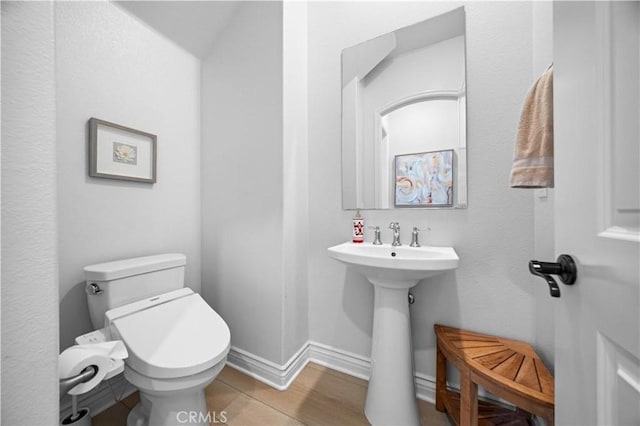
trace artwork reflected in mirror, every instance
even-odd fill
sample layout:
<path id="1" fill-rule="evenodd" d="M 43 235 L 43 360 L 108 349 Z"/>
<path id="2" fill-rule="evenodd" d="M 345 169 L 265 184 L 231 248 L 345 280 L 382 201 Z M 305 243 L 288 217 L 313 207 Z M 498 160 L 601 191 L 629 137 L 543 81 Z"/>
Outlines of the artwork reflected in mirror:
<path id="1" fill-rule="evenodd" d="M 412 154 L 399 155 L 395 156 L 395 207 L 450 207 L 453 203 L 453 175 L 454 167 L 453 163 L 454 151 L 450 149 L 449 150 Z"/>
<path id="2" fill-rule="evenodd" d="M 344 50 L 342 56 L 342 131 L 343 209 L 384 209 L 406 207 L 466 208 L 466 84 L 465 61 L 465 17 L 463 7 L 381 36 Z M 435 159 L 451 166 L 448 170 L 450 187 L 446 189 L 445 168 L 436 171 L 425 166 L 427 159 L 419 156 L 440 152 Z M 410 172 L 398 169 L 399 162 L 407 166 L 408 161 L 423 162 L 422 169 Z"/>

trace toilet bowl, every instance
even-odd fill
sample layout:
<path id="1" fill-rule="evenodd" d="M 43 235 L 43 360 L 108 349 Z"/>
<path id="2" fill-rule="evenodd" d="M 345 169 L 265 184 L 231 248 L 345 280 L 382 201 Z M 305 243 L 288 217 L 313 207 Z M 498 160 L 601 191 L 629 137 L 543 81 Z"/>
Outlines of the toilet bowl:
<path id="1" fill-rule="evenodd" d="M 183 419 L 197 419 L 188 423 L 206 425 L 209 418 L 205 400 L 204 388 L 212 382 L 223 367 L 230 347 L 230 332 L 225 322 L 201 297 L 190 289 L 184 288 L 146 300 L 117 308 L 106 313 L 112 337 L 123 341 L 130 355 L 125 362 L 125 378 L 139 389 L 141 401 L 128 417 L 127 426 L 157 426 L 184 424 Z"/>
<path id="2" fill-rule="evenodd" d="M 152 379 L 141 375 L 132 369 L 125 369 L 125 377 L 128 381 L 139 389 L 140 401 L 129 414 L 127 420 L 127 426 L 162 425 L 186 424 L 191 425 L 209 425 L 216 413 L 209 411 L 206 405 L 204 390 L 216 377 L 223 367 L 225 363 L 220 363 L 210 369 L 187 378 L 171 379 Z"/>
<path id="3" fill-rule="evenodd" d="M 100 316 L 96 309 L 102 309 L 106 332 L 111 339 L 123 340 L 130 356 L 125 361 L 124 377 L 139 390 L 140 402 L 128 415 L 127 426 L 209 425 L 215 414 L 207 410 L 204 388 L 213 381 L 224 366 L 230 347 L 230 332 L 226 323 L 199 295 L 189 288 L 183 286 L 185 260 L 183 255 L 161 255 L 100 264 L 85 268 L 92 319 Z M 148 289 L 158 285 L 163 289 L 172 288 L 178 289 L 158 294 Z M 129 303 L 123 303 L 127 298 L 136 300 Z"/>

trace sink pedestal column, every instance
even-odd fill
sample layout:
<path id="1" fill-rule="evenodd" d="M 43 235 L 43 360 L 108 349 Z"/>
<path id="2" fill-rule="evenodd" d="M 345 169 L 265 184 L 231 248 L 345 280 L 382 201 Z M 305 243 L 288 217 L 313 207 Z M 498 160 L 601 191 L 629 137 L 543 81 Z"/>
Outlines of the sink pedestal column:
<path id="1" fill-rule="evenodd" d="M 419 425 L 419 416 L 414 383 L 410 317 L 408 299 L 408 291 L 414 284 L 406 288 L 390 288 L 371 280 L 375 290 L 375 297 L 371 360 L 371 371 L 365 407 L 365 414 L 370 423 L 375 426 L 382 425 Z"/>

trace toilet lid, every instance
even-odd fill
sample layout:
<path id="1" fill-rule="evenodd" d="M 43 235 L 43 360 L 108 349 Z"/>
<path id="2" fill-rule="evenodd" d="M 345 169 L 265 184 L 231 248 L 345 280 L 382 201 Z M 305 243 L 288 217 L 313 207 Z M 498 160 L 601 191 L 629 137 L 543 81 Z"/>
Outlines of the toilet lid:
<path id="1" fill-rule="evenodd" d="M 127 365 L 143 375 L 154 378 L 171 378 L 184 377 L 198 373 L 214 366 L 225 358 L 230 346 L 230 331 L 223 319 L 195 292 L 187 296 L 175 299 L 113 320 L 112 324 L 129 351 L 129 357 L 126 361 Z"/>

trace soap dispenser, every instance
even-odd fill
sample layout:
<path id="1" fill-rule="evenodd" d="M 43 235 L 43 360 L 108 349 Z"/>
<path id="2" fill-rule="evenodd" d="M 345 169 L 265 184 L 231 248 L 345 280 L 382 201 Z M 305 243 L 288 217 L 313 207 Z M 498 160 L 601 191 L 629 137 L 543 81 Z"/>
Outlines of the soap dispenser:
<path id="1" fill-rule="evenodd" d="M 352 239 L 353 243 L 363 243 L 364 239 L 364 219 L 361 215 L 359 209 L 358 209 L 353 219 L 353 228 Z"/>

